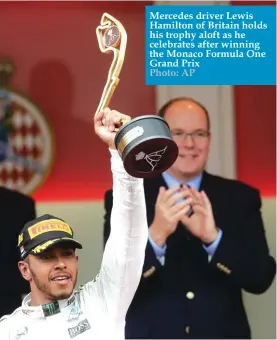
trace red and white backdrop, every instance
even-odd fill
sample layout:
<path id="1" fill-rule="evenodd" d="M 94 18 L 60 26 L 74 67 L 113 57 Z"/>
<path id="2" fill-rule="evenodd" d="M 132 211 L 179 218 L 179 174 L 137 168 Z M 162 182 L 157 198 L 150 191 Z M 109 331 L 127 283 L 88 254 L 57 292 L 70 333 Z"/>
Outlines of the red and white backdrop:
<path id="1" fill-rule="evenodd" d="M 0 1 L 0 57 L 11 57 L 16 69 L 10 81 L 11 87 L 27 96 L 43 111 L 51 126 L 55 144 L 53 165 L 49 176 L 33 195 L 37 202 L 38 213 L 48 212 L 56 214 L 72 223 L 80 240 L 84 242 L 83 261 L 80 270 L 81 280 L 86 280 L 97 272 L 102 254 L 103 193 L 112 185 L 109 164 L 109 155 L 106 148 L 94 135 L 92 122 L 94 111 L 98 105 L 105 83 L 112 56 L 100 53 L 95 32 L 103 12 L 108 12 L 123 22 L 128 34 L 127 52 L 119 83 L 111 103 L 111 107 L 134 116 L 155 113 L 158 106 L 171 97 L 177 95 L 192 95 L 205 104 L 210 111 L 213 128 L 213 148 L 208 167 L 211 171 L 231 177 L 235 177 L 259 188 L 263 198 L 263 211 L 270 240 L 271 249 L 275 253 L 276 140 L 276 90 L 274 86 L 196 87 L 164 87 L 158 88 L 145 85 L 144 72 L 145 35 L 144 22 L 144 10 L 145 2 L 48 2 L 8 2 Z M 255 303 L 261 305 L 261 301 L 253 302 L 249 302 L 250 313 L 257 337 L 271 337 L 276 317 L 270 316 L 264 324 L 255 327 Z M 274 300 L 272 291 L 261 300 L 267 306 Z"/>

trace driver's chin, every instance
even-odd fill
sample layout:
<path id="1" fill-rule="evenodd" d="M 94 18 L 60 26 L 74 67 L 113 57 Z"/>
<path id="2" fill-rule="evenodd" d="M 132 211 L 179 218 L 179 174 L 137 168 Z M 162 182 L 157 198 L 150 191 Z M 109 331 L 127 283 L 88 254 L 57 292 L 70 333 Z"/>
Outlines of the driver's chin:
<path id="1" fill-rule="evenodd" d="M 73 290 L 71 290 L 65 289 L 65 290 L 57 292 L 52 292 L 52 297 L 56 300 L 61 300 L 68 299 L 72 294 Z"/>
<path id="2" fill-rule="evenodd" d="M 60 300 L 69 298 L 72 294 L 73 290 L 73 285 L 72 285 L 65 287 L 61 287 L 57 288 L 52 287 L 52 289 L 50 291 L 51 295 L 56 299 L 54 300 Z"/>

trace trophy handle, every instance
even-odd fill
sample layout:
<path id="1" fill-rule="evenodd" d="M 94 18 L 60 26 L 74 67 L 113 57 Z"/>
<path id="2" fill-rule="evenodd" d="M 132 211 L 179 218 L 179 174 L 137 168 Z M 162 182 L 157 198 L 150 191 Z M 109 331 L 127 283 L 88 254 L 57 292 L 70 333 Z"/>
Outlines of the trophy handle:
<path id="1" fill-rule="evenodd" d="M 129 121 L 121 120 L 114 130 L 116 132 L 114 140 L 116 148 L 123 161 L 125 170 L 132 176 L 142 178 L 148 178 L 153 177 L 168 169 L 174 162 L 178 155 L 178 148 L 176 144 L 173 140 L 168 125 L 163 118 L 150 115 L 137 118 Z M 117 20 L 107 13 L 103 13 L 101 20 L 101 24 L 97 27 L 96 32 L 100 50 L 104 53 L 109 53 L 113 52 L 114 57 L 108 73 L 107 81 L 103 91 L 101 99 L 95 114 L 95 116 L 108 105 L 119 82 L 119 76 L 124 60 L 127 41 L 127 34 L 122 24 Z"/>
<path id="2" fill-rule="evenodd" d="M 108 73 L 107 81 L 102 94 L 99 104 L 95 113 L 95 115 L 108 106 L 110 101 L 117 86 L 119 82 L 119 75 L 123 65 L 125 54 L 127 42 L 127 34 L 123 25 L 116 19 L 107 13 L 104 13 L 102 16 L 100 25 L 96 29 L 96 33 L 100 50 L 102 52 L 107 54 L 113 52 L 113 60 Z"/>

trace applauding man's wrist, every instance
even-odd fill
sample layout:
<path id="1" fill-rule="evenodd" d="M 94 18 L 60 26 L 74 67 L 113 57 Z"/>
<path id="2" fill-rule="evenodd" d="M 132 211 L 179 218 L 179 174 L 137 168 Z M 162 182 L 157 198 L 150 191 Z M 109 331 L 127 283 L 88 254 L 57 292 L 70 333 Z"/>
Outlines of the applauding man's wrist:
<path id="1" fill-rule="evenodd" d="M 204 237 L 201 238 L 201 241 L 207 246 L 208 246 L 214 242 L 217 238 L 219 233 L 219 230 L 216 226 L 213 231 L 209 232 L 209 234 L 204 236 Z"/>

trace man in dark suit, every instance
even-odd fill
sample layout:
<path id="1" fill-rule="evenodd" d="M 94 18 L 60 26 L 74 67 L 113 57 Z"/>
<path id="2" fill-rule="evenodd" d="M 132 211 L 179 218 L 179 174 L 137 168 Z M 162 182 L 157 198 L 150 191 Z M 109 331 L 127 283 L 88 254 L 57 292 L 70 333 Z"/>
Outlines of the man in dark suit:
<path id="1" fill-rule="evenodd" d="M 0 216 L 1 220 L 0 257 L 2 276 L 0 283 L 0 317 L 4 315 L 12 313 L 14 309 L 18 307 L 22 301 L 22 295 L 29 293 L 29 285 L 21 276 L 20 272 L 17 265 L 20 258 L 17 247 L 18 239 L 18 235 L 23 226 L 26 222 L 35 218 L 36 216 L 35 202 L 32 198 L 16 191 L 8 189 L 4 187 L 0 187 Z"/>
<path id="2" fill-rule="evenodd" d="M 261 202 L 259 191 L 241 182 L 224 178 L 210 174 L 205 170 L 210 146 L 211 137 L 209 116 L 206 108 L 191 98 L 176 98 L 164 105 L 158 113 L 168 122 L 173 138 L 179 147 L 179 157 L 170 169 L 156 178 L 144 181 L 149 231 L 149 238 L 141 281 L 126 318 L 126 338 L 178 339 L 193 338 L 251 338 L 251 332 L 242 299 L 242 290 L 255 294 L 260 294 L 266 291 L 272 283 L 276 272 L 276 261 L 270 256 L 260 210 Z M 191 229 L 181 221 L 174 223 L 174 205 L 168 203 L 169 189 L 175 185 L 188 185 L 199 192 L 203 191 L 207 194 L 206 204 L 211 204 L 212 214 L 208 228 L 203 225 Z M 112 206 L 112 191 L 108 190 L 105 195 L 104 242 L 106 242 L 110 228 L 110 214 Z M 174 200 L 173 193 L 170 198 Z"/>

